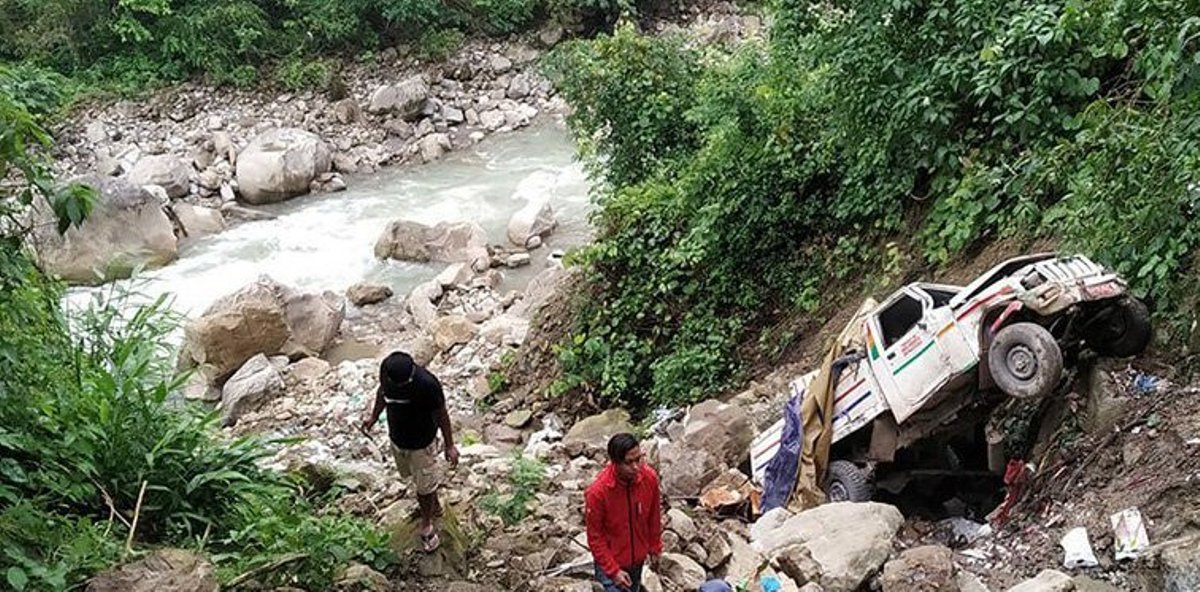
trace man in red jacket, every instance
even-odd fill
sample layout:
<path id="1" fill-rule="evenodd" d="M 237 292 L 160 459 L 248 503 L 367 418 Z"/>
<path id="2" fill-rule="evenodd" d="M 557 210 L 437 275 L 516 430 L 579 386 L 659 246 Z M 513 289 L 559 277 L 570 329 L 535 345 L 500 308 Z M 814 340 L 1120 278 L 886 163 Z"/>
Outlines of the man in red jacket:
<path id="1" fill-rule="evenodd" d="M 597 578 L 607 592 L 641 592 L 641 574 L 644 563 L 648 560 L 654 565 L 662 552 L 661 498 L 658 477 L 654 470 L 643 462 L 643 453 L 636 438 L 627 432 L 612 436 L 606 449 L 610 461 L 585 492 L 585 514 L 588 544 L 594 559 Z"/>

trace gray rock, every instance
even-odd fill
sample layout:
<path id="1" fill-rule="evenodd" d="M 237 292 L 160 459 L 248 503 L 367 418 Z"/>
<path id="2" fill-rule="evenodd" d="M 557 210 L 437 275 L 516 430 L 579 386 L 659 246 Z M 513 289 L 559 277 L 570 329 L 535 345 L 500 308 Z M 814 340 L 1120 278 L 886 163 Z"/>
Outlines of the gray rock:
<path id="1" fill-rule="evenodd" d="M 86 125 L 84 133 L 86 139 L 93 144 L 98 144 L 105 142 L 109 139 L 109 133 L 107 127 L 103 122 L 98 121 L 94 121 Z"/>
<path id="2" fill-rule="evenodd" d="M 422 138 L 418 142 L 420 153 L 424 162 L 430 162 L 439 158 L 452 149 L 452 145 L 449 136 L 443 133 L 433 133 Z"/>
<path id="3" fill-rule="evenodd" d="M 464 315 L 448 315 L 434 319 L 429 328 L 434 341 L 440 350 L 445 351 L 457 345 L 467 344 L 478 334 L 478 326 L 470 321 Z"/>
<path id="4" fill-rule="evenodd" d="M 722 473 L 724 467 L 720 461 L 707 451 L 690 449 L 673 442 L 666 442 L 658 448 L 658 463 L 663 493 L 669 497 L 682 497 L 691 498 L 698 497 L 706 485 Z"/>
<path id="5" fill-rule="evenodd" d="M 736 466 L 746 458 L 755 433 L 753 426 L 746 412 L 739 407 L 721 402 L 715 399 L 710 399 L 693 406 L 689 411 L 685 421 L 683 442 L 685 446 L 695 449 L 703 449 L 727 465 Z"/>
<path id="6" fill-rule="evenodd" d="M 124 179 L 94 175 L 75 179 L 80 183 L 94 188 L 98 194 L 91 215 L 79 226 L 69 228 L 63 236 L 57 232 L 56 219 L 48 203 L 40 199 L 35 204 L 34 217 L 38 221 L 28 239 L 43 270 L 73 284 L 93 284 L 126 277 L 138 266 L 157 267 L 172 261 L 177 256 L 177 244 L 172 223 L 164 212 L 159 200 L 147 190 Z"/>
<path id="7" fill-rule="evenodd" d="M 942 590 L 949 592 L 959 592 L 958 584 L 954 578 L 955 568 L 953 561 L 953 552 L 945 547 L 932 545 L 912 548 L 902 552 L 898 558 L 888 562 L 884 567 L 881 580 L 884 592 L 935 592 Z"/>
<path id="8" fill-rule="evenodd" d="M 448 106 L 443 108 L 443 117 L 446 122 L 452 125 L 456 125 L 464 123 L 466 119 L 464 112 L 460 109 Z"/>
<path id="9" fill-rule="evenodd" d="M 705 538 L 704 543 L 707 559 L 703 562 L 706 567 L 714 570 L 723 565 L 731 558 L 732 552 L 731 546 L 723 533 L 717 532 Z"/>
<path id="10" fill-rule="evenodd" d="M 342 124 L 349 124 L 357 122 L 362 119 L 362 110 L 357 101 L 351 98 L 347 98 L 336 102 L 331 106 L 335 120 Z"/>
<path id="11" fill-rule="evenodd" d="M 659 571 L 661 572 L 661 576 L 677 589 L 682 590 L 693 589 L 705 580 L 705 570 L 691 558 L 681 554 L 673 553 L 664 553 L 661 558 Z"/>
<path id="12" fill-rule="evenodd" d="M 515 410 L 507 414 L 504 419 L 505 425 L 515 429 L 520 429 L 525 427 L 532 421 L 532 412 L 527 409 L 521 409 L 519 410 Z"/>
<path id="13" fill-rule="evenodd" d="M 188 195 L 190 184 L 189 180 L 193 170 L 190 164 L 185 160 L 176 156 L 164 154 L 142 157 L 133 167 L 127 176 L 130 182 L 137 185 L 158 185 L 164 188 L 170 198 L 175 199 Z"/>
<path id="14" fill-rule="evenodd" d="M 489 67 L 494 74 L 499 75 L 506 73 L 512 69 L 513 65 L 512 61 L 506 57 L 498 55 L 491 57 L 489 63 Z"/>
<path id="15" fill-rule="evenodd" d="M 632 431 L 629 413 L 622 409 L 610 409 L 602 413 L 581 420 L 572 426 L 564 438 L 563 443 L 569 450 L 574 449 L 581 451 L 592 449 L 604 449 L 610 437 L 618 433 Z"/>
<path id="16" fill-rule="evenodd" d="M 542 237 L 549 236 L 557 226 L 557 220 L 553 209 L 546 199 L 537 199 L 530 201 L 523 207 L 511 216 L 507 226 L 507 237 L 512 244 L 521 247 L 526 246 L 532 237 Z"/>
<path id="17" fill-rule="evenodd" d="M 369 283 L 370 282 L 360 282 L 350 287 L 347 291 L 346 295 L 352 304 L 359 307 L 380 302 L 389 298 L 393 295 L 392 289 L 385 285 Z"/>
<path id="18" fill-rule="evenodd" d="M 237 157 L 236 174 L 238 185 L 242 198 L 248 203 L 257 205 L 282 201 L 308 192 L 312 181 L 319 175 L 331 169 L 331 156 L 329 146 L 316 135 L 296 128 L 279 128 L 270 130 L 256 137 Z"/>
<path id="19" fill-rule="evenodd" d="M 667 514 L 667 528 L 676 533 L 684 543 L 694 541 L 698 538 L 699 532 L 693 519 L 678 508 L 671 508 Z"/>
<path id="20" fill-rule="evenodd" d="M 220 210 L 178 202 L 170 205 L 186 234 L 186 238 L 190 240 L 196 240 L 200 238 L 221 232 L 227 227 L 223 216 Z"/>
<path id="21" fill-rule="evenodd" d="M 259 408 L 263 403 L 282 394 L 285 387 L 280 371 L 262 354 L 258 354 L 247 361 L 225 384 L 222 389 L 222 400 L 220 406 L 223 412 L 222 419 L 223 426 L 234 425 L 242 415 Z"/>
<path id="22" fill-rule="evenodd" d="M 86 592 L 217 592 L 220 586 L 213 567 L 203 556 L 190 551 L 175 549 L 159 549 L 144 559 L 102 572 L 91 579 L 87 585 Z"/>
<path id="23" fill-rule="evenodd" d="M 450 263 L 465 262 L 476 265 L 481 257 L 486 264 L 487 258 L 487 239 L 485 231 L 476 223 L 440 223 L 432 227 L 406 220 L 393 221 L 377 241 L 374 250 L 375 256 L 382 259 L 389 258 L 405 261 L 422 262 L 437 261 Z"/>
<path id="24" fill-rule="evenodd" d="M 753 545 L 768 557 L 776 557 L 784 571 L 799 584 L 815 581 L 830 592 L 849 592 L 857 589 L 868 577 L 879 569 L 889 556 L 897 531 L 903 523 L 903 517 L 897 509 L 886 504 L 870 503 L 832 503 L 817 507 L 788 518 L 775 528 L 759 529 Z"/>
<path id="25" fill-rule="evenodd" d="M 379 87 L 373 94 L 369 102 L 368 111 L 372 113 L 393 113 L 403 119 L 410 120 L 420 116 L 426 101 L 429 97 L 429 88 L 420 76 L 413 76 L 395 85 Z"/>
<path id="26" fill-rule="evenodd" d="M 492 109 L 479 114 L 480 124 L 489 131 L 496 131 L 505 125 L 506 121 L 504 113 L 497 109 Z"/>
<path id="27" fill-rule="evenodd" d="M 1027 580 L 1008 589 L 1007 592 L 1071 592 L 1074 588 L 1074 584 L 1069 576 L 1059 571 L 1048 569 L 1041 571 L 1037 577 Z"/>

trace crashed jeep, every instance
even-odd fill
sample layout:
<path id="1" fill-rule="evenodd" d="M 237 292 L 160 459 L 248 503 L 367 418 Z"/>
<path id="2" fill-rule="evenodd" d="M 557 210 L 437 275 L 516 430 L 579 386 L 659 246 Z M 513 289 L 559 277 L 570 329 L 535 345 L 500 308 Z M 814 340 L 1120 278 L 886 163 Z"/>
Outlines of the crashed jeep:
<path id="1" fill-rule="evenodd" d="M 830 501 L 865 501 L 872 497 L 877 479 L 885 479 L 898 454 L 924 449 L 931 440 L 942 442 L 987 413 L 1005 396 L 1037 399 L 1053 392 L 1064 376 L 1064 360 L 1073 360 L 1085 347 L 1102 356 L 1125 357 L 1142 353 L 1151 338 L 1150 316 L 1144 304 L 1130 295 L 1122 278 L 1085 257 L 1041 254 L 1007 260 L 964 287 L 918 282 L 899 289 L 880 304 L 862 312 L 847 330 L 861 346 L 835 363 L 833 398 L 833 442 L 823 488 Z M 753 441 L 750 462 L 754 480 L 762 485 L 766 468 L 779 449 L 785 421 L 781 420 Z M 802 395 L 819 371 L 814 371 L 791 382 L 792 393 Z M 992 471 L 998 470 L 1002 462 L 987 462 Z"/>

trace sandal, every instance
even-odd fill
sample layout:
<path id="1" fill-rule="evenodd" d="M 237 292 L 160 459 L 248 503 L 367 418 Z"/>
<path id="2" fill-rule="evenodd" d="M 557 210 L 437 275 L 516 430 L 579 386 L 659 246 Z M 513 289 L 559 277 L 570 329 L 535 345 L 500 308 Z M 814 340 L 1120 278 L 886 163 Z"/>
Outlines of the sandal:
<path id="1" fill-rule="evenodd" d="M 440 537 L 436 531 L 433 531 L 427 534 L 421 534 L 420 537 L 423 547 L 424 552 L 431 553 L 436 550 L 437 550 L 440 545 Z"/>

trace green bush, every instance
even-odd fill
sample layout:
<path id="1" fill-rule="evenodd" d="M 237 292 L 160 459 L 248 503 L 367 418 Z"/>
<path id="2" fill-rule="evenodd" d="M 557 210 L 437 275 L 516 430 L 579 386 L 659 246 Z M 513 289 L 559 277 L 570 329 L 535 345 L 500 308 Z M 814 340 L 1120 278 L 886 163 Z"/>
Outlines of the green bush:
<path id="1" fill-rule="evenodd" d="M 812 3 L 787 0 L 776 5 L 769 44 L 745 46 L 728 55 L 710 49 L 704 54 L 621 27 L 612 35 L 569 45 L 553 57 L 551 75 L 575 110 L 569 121 L 597 188 L 597 242 L 572 259 L 587 271 L 594 294 L 577 311 L 574 332 L 559 350 L 564 373 L 554 390 L 582 389 L 628 403 L 683 404 L 736 384 L 753 349 L 782 350 L 754 336 L 783 318 L 812 310 L 856 285 L 877 290 L 880 282 L 860 278 L 895 274 L 896 252 L 908 250 L 938 265 L 989 239 L 1051 237 L 1119 269 L 1174 327 L 1187 329 L 1195 318 L 1195 276 L 1188 272 L 1196 253 L 1197 132 L 1200 114 L 1200 2 L 1071 2 L 918 0 Z"/>
<path id="2" fill-rule="evenodd" d="M 459 31 L 455 29 L 447 29 L 438 31 L 432 31 L 422 36 L 419 41 L 417 51 L 422 58 L 432 61 L 443 61 L 452 55 L 465 41 L 465 36 Z"/>
<path id="3" fill-rule="evenodd" d="M 538 460 L 518 455 L 514 459 L 509 479 L 512 490 L 509 494 L 504 495 L 494 492 L 487 494 L 481 501 L 481 507 L 487 512 L 500 517 L 506 526 L 512 526 L 525 519 L 530 512 L 529 504 L 533 499 L 545 480 L 545 468 Z"/>

